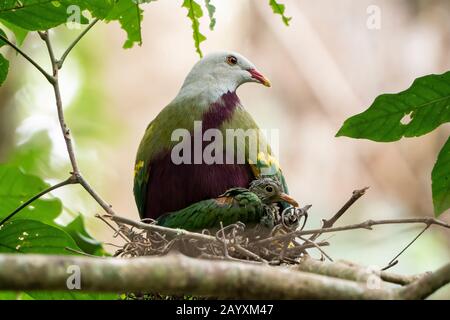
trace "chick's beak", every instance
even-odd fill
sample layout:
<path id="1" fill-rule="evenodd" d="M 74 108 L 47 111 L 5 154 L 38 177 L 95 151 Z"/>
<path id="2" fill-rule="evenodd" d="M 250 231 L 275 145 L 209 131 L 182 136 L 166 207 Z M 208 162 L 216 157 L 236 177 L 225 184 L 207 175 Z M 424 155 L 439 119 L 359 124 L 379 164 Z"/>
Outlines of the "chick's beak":
<path id="1" fill-rule="evenodd" d="M 255 69 L 248 69 L 250 70 L 246 70 L 252 75 L 250 76 L 258 82 L 262 84 L 267 87 L 270 87 L 271 85 L 270 81 L 265 77 L 258 71 Z"/>
<path id="2" fill-rule="evenodd" d="M 299 205 L 297 201 L 290 196 L 284 193 L 281 193 L 279 197 L 282 200 L 290 204 L 295 207 L 299 207 Z"/>

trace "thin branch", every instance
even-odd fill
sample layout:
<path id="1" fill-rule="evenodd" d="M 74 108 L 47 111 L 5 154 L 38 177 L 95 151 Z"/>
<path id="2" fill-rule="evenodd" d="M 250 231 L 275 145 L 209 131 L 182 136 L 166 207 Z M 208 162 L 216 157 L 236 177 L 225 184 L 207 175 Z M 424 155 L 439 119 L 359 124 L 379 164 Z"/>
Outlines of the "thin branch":
<path id="1" fill-rule="evenodd" d="M 58 68 L 56 62 L 55 57 L 49 36 L 48 32 L 46 31 L 44 32 L 39 32 L 39 34 L 44 41 L 47 47 L 51 62 L 53 71 L 54 82 L 52 84 L 56 101 L 57 112 L 58 114 L 58 118 L 63 135 L 74 175 L 78 177 L 80 173 L 78 167 L 77 161 L 75 155 L 71 137 L 70 130 L 66 124 L 64 114 L 61 95 L 59 85 Z"/>
<path id="2" fill-rule="evenodd" d="M 171 236 L 185 236 L 188 238 L 204 241 L 212 243 L 215 243 L 219 245 L 223 244 L 223 241 L 218 240 L 216 237 L 204 234 L 192 232 L 181 229 L 177 229 L 169 228 L 161 226 L 154 224 L 150 224 L 144 223 L 116 215 L 110 215 L 112 216 L 104 215 L 107 217 L 116 222 L 126 224 L 137 228 L 154 232 L 161 232 Z"/>
<path id="3" fill-rule="evenodd" d="M 398 263 L 398 257 L 404 253 L 422 234 L 430 227 L 430 224 L 427 224 L 423 230 L 411 241 L 389 262 L 387 266 L 381 269 L 383 271 L 387 270 L 394 266 Z"/>
<path id="4" fill-rule="evenodd" d="M 54 82 L 52 83 L 54 90 L 58 115 L 58 118 L 63 135 L 74 175 L 76 176 L 77 180 L 83 187 L 94 199 L 108 214 L 113 215 L 115 214 L 111 206 L 102 199 L 97 192 L 93 189 L 82 175 L 79 169 L 75 154 L 70 130 L 65 121 L 61 95 L 59 85 L 59 80 L 58 73 L 59 69 L 58 62 L 55 57 L 48 32 L 39 32 L 39 34 L 46 44 L 52 65 Z"/>
<path id="5" fill-rule="evenodd" d="M 18 47 L 4 36 L 0 34 L 0 39 L 3 41 L 11 47 L 21 55 L 35 67 L 38 71 L 42 73 L 49 82 L 52 83 L 54 82 L 54 78 L 48 73 L 36 62 L 28 55 L 24 52 Z"/>
<path id="6" fill-rule="evenodd" d="M 99 219 L 109 226 L 115 233 L 115 235 L 119 235 L 125 242 L 128 242 L 129 240 L 121 231 L 117 229 L 110 223 L 105 218 L 98 214 L 96 214 L 95 217 Z"/>
<path id="7" fill-rule="evenodd" d="M 94 190 L 83 176 L 79 173 L 78 176 L 79 182 L 83 187 L 91 196 L 103 209 L 106 212 L 110 215 L 114 215 L 116 214 L 111 205 L 101 198 L 101 196 Z"/>
<path id="8" fill-rule="evenodd" d="M 324 219 L 322 221 L 322 228 L 331 228 L 338 219 L 355 203 L 358 199 L 362 197 L 369 188 L 370 187 L 366 187 L 358 190 L 354 190 L 351 197 L 343 206 L 333 217 L 328 220 Z M 317 233 L 312 235 L 309 239 L 313 241 L 317 239 L 321 234 L 320 232 Z"/>
<path id="9" fill-rule="evenodd" d="M 333 262 L 333 259 L 322 249 L 316 243 L 309 239 L 300 236 L 298 237 L 306 243 L 309 243 L 313 245 L 316 249 L 318 249 L 321 254 L 326 257 L 329 261 Z"/>
<path id="10" fill-rule="evenodd" d="M 50 187 L 40 192 L 25 202 L 8 215 L 0 221 L 0 227 L 23 209 L 38 199 L 52 191 L 67 185 L 72 184 L 76 184 L 77 182 L 76 177 L 72 176 L 70 177 L 64 181 Z"/>
<path id="11" fill-rule="evenodd" d="M 427 274 L 428 273 L 413 275 L 403 275 L 385 271 L 381 271 L 380 274 L 380 278 L 384 281 L 404 286 L 412 283 Z"/>
<path id="12" fill-rule="evenodd" d="M 80 34 L 69 46 L 58 61 L 57 60 L 57 65 L 58 69 L 61 69 L 67 57 L 71 51 L 77 44 L 86 34 L 100 19 L 99 18 L 95 18 Z"/>
<path id="13" fill-rule="evenodd" d="M 334 262 L 325 262 L 314 259 L 309 256 L 305 255 L 298 264 L 291 267 L 292 269 L 307 272 L 348 280 L 366 283 L 370 277 L 377 277 L 382 281 L 403 286 L 410 284 L 424 276 L 424 274 L 413 275 L 409 276 L 383 271 L 375 270 L 375 269 L 353 263 L 349 263 L 341 260 Z"/>
<path id="14" fill-rule="evenodd" d="M 89 257 L 94 258 L 105 258 L 102 256 L 97 256 L 83 252 L 84 251 L 77 250 L 69 247 L 65 247 L 65 251 L 66 250 L 70 252 L 75 253 L 80 255 Z"/>
<path id="15" fill-rule="evenodd" d="M 337 232 L 358 229 L 364 229 L 371 230 L 373 226 L 379 225 L 396 224 L 413 224 L 420 223 L 428 225 L 437 225 L 445 228 L 450 229 L 450 225 L 440 220 L 433 218 L 407 218 L 405 219 L 396 219 L 374 220 L 368 220 L 364 222 L 340 227 L 306 230 L 295 231 L 290 233 L 275 236 L 257 241 L 255 244 L 262 245 L 274 241 L 281 241 L 290 237 L 295 236 L 300 236 L 313 234 L 318 233 L 324 233 Z"/>

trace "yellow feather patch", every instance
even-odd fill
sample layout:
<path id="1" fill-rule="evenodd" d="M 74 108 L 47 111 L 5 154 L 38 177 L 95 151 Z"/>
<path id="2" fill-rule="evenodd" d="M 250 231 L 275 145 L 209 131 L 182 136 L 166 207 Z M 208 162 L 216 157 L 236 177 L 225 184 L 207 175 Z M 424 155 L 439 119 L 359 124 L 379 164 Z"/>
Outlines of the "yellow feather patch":
<path id="1" fill-rule="evenodd" d="M 135 166 L 134 173 L 134 177 L 136 177 L 136 176 L 139 172 L 144 166 L 144 162 L 145 161 L 141 160 L 137 162 Z"/>
<path id="2" fill-rule="evenodd" d="M 250 160 L 248 161 L 253 173 L 257 179 L 259 176 L 260 178 L 262 169 L 264 169 L 264 175 L 271 175 L 276 174 L 279 170 L 280 172 L 280 166 L 278 160 L 273 156 L 272 155 L 261 152 L 259 152 L 257 156 L 257 164 L 254 164 L 254 162 Z"/>

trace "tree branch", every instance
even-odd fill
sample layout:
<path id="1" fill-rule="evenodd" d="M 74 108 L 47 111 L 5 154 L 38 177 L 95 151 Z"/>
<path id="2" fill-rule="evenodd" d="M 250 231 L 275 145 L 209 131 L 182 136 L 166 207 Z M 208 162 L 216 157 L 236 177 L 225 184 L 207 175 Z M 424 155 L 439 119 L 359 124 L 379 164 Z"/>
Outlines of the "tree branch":
<path id="1" fill-rule="evenodd" d="M 111 206 L 103 200 L 100 196 L 90 185 L 82 175 L 79 169 L 74 149 L 70 130 L 65 121 L 64 113 L 59 85 L 59 80 L 58 73 L 60 68 L 58 62 L 55 57 L 52 47 L 48 32 L 38 32 L 46 44 L 52 65 L 54 81 L 52 83 L 55 97 L 59 123 L 63 134 L 67 150 L 71 164 L 74 176 L 76 177 L 77 181 L 106 212 L 111 215 L 115 214 Z M 90 28 L 85 31 L 82 35 L 86 34 Z M 82 36 L 76 41 L 77 42 L 80 40 Z"/>
<path id="2" fill-rule="evenodd" d="M 95 18 L 80 34 L 69 46 L 58 61 L 57 60 L 57 65 L 58 69 L 61 69 L 67 57 L 71 51 L 76 45 L 86 34 L 100 19 L 99 18 Z"/>
<path id="3" fill-rule="evenodd" d="M 281 241 L 289 238 L 294 236 L 311 235 L 309 234 L 324 233 L 337 232 L 349 230 L 360 229 L 366 229 L 371 230 L 373 226 L 377 225 L 398 224 L 414 224 L 419 223 L 429 225 L 437 225 L 445 228 L 450 229 L 450 225 L 440 220 L 433 218 L 417 218 L 395 219 L 373 220 L 368 220 L 364 222 L 340 227 L 306 230 L 295 231 L 293 232 L 264 239 L 258 241 L 257 244 L 262 245 L 272 241 Z"/>
<path id="4" fill-rule="evenodd" d="M 370 267 L 357 265 L 354 263 L 350 263 L 343 261 L 330 262 L 320 261 L 313 259 L 310 256 L 306 255 L 301 259 L 300 264 L 291 266 L 293 269 L 343 279 L 360 282 L 367 282 L 370 277 L 376 277 L 377 280 L 400 285 L 405 285 L 410 284 L 424 276 L 424 274 L 409 276 L 407 276 L 389 272 L 376 270 Z"/>
<path id="5" fill-rule="evenodd" d="M 187 294 L 228 298 L 283 299 L 391 299 L 396 297 L 395 291 L 390 289 L 371 290 L 359 283 L 291 270 L 280 267 L 273 267 L 229 261 L 210 261 L 190 258 L 180 255 L 171 255 L 163 257 L 143 257 L 131 259 L 104 258 L 100 259 L 86 257 L 37 255 L 0 255 L 0 290 L 67 290 L 66 282 L 68 277 L 67 267 L 75 265 L 79 267 L 81 272 L 81 287 L 83 291 L 112 292 L 158 292 L 164 294 Z"/>
<path id="6" fill-rule="evenodd" d="M 142 257 L 130 259 L 108 258 L 101 259 L 82 256 L 69 256 L 0 254 L 0 290 L 68 290 L 66 282 L 71 274 L 67 272 L 69 266 L 78 266 L 80 270 L 81 284 L 81 291 L 108 292 L 158 292 L 164 294 L 187 294 L 227 298 L 262 299 L 413 299 L 424 298 L 450 282 L 450 264 L 438 269 L 435 273 L 427 274 L 411 284 L 401 288 L 383 287 L 373 288 L 363 283 L 300 271 L 284 267 L 274 267 L 258 264 L 247 264 L 231 261 L 211 261 L 191 258 L 177 254 L 160 257 Z"/>
<path id="7" fill-rule="evenodd" d="M 432 273 L 428 273 L 416 281 L 402 288 L 398 295 L 403 299 L 423 299 L 430 295 L 436 291 L 450 282 L 450 262 L 444 266 L 440 268 L 436 271 Z"/>
<path id="8" fill-rule="evenodd" d="M 48 73 L 36 62 L 28 55 L 24 52 L 18 47 L 4 36 L 0 34 L 0 39 L 3 41 L 11 47 L 33 65 L 38 71 L 42 73 L 47 80 L 52 84 L 54 80 L 52 76 Z"/>
<path id="9" fill-rule="evenodd" d="M 325 228 L 331 228 L 338 219 L 355 203 L 358 199 L 362 197 L 369 188 L 370 187 L 366 187 L 358 190 L 354 190 L 351 197 L 344 205 L 333 217 L 328 220 L 324 219 L 322 221 L 322 229 Z M 313 241 L 317 239 L 317 238 L 323 233 L 319 232 L 315 234 L 313 234 L 310 238 L 310 240 Z"/>
<path id="10" fill-rule="evenodd" d="M 76 177 L 72 176 L 70 177 L 64 181 L 50 187 L 40 192 L 25 202 L 17 208 L 2 220 L 0 222 L 0 227 L 4 224 L 9 220 L 16 214 L 29 205 L 38 199 L 52 191 L 67 185 L 77 183 Z"/>

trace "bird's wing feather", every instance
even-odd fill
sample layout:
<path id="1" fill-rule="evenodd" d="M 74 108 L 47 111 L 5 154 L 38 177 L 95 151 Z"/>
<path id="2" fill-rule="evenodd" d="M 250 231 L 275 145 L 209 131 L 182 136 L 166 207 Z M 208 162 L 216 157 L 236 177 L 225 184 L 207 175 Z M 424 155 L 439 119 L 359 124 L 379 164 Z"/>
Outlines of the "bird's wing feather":
<path id="1" fill-rule="evenodd" d="M 139 146 L 135 162 L 134 179 L 134 185 L 133 189 L 136 202 L 141 218 L 143 218 L 145 213 L 145 207 L 147 200 L 147 193 L 148 181 L 150 173 L 151 165 L 154 160 L 158 155 L 167 150 L 171 150 L 174 145 L 178 143 L 177 141 L 172 141 L 171 137 L 174 129 L 185 129 L 189 131 L 193 131 L 194 121 L 202 119 L 202 111 L 195 107 L 195 103 L 189 100 L 185 100 L 182 106 L 179 102 L 172 103 L 165 107 L 147 127 L 143 138 Z"/>
<path id="2" fill-rule="evenodd" d="M 179 211 L 168 213 L 158 218 L 157 223 L 162 226 L 174 228 L 181 228 L 189 230 L 197 230 L 220 227 L 221 221 L 224 226 L 240 221 L 245 223 L 252 222 L 259 222 L 264 212 L 261 201 L 255 194 L 243 188 L 236 188 L 232 191 L 233 195 L 224 195 L 218 198 L 201 201 L 193 204 Z"/>

